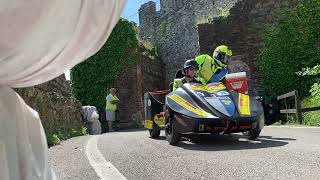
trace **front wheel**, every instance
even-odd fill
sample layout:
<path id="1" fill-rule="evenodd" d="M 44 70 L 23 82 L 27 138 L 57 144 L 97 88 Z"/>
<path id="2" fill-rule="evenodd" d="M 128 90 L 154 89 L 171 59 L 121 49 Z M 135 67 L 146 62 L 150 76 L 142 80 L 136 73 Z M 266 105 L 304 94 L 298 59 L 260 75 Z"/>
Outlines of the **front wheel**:
<path id="1" fill-rule="evenodd" d="M 151 138 L 158 138 L 160 135 L 160 130 L 149 129 L 149 133 Z"/>
<path id="2" fill-rule="evenodd" d="M 167 124 L 166 128 L 165 129 L 166 140 L 168 141 L 170 145 L 175 145 L 179 143 L 181 138 L 181 134 L 176 132 L 174 125 L 174 124 L 171 119 Z"/>
<path id="3" fill-rule="evenodd" d="M 149 133 L 151 138 L 158 138 L 160 135 L 160 130 L 149 129 Z"/>
<path id="4" fill-rule="evenodd" d="M 254 129 L 248 132 L 249 138 L 249 140 L 254 140 L 258 137 L 259 137 L 261 130 L 262 129 Z"/>

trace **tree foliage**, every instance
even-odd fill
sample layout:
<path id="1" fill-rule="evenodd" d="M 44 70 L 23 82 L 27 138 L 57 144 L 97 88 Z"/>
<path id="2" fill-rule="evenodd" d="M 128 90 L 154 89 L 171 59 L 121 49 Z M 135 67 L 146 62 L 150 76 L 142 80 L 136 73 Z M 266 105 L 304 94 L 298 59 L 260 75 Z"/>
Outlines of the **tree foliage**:
<path id="1" fill-rule="evenodd" d="M 302 0 L 297 7 L 290 11 L 286 19 L 279 23 L 278 27 L 275 28 L 269 32 L 265 39 L 265 48 L 263 49 L 259 59 L 259 67 L 261 74 L 261 81 L 262 93 L 267 97 L 272 98 L 296 89 L 304 96 L 307 96 L 310 86 L 315 82 L 315 76 L 297 76 L 296 72 L 300 70 L 304 67 L 312 67 L 320 62 L 320 0 Z"/>
<path id="2" fill-rule="evenodd" d="M 316 76 L 320 74 L 320 65 L 318 65 L 312 68 L 303 68 L 302 71 L 298 72 L 297 74 L 301 76 Z M 316 81 L 311 87 L 310 91 L 311 95 L 317 97 L 315 98 L 320 98 L 320 77 L 318 77 L 317 76 Z"/>
<path id="3" fill-rule="evenodd" d="M 94 55 L 87 60 L 74 67 L 71 71 L 71 82 L 72 94 L 84 105 L 91 105 L 95 106 L 100 110 L 104 109 L 105 105 L 105 98 L 108 92 L 108 89 L 112 87 L 118 75 L 122 72 L 125 67 L 132 65 L 138 60 L 138 50 L 139 44 L 137 36 L 137 29 L 134 24 L 124 19 L 120 19 L 104 46 Z"/>

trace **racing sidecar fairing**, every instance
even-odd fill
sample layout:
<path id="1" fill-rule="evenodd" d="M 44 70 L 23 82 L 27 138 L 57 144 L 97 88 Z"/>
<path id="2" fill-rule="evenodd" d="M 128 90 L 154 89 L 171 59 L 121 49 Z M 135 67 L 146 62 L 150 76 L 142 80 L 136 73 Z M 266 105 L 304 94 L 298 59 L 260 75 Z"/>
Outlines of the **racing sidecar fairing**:
<path id="1" fill-rule="evenodd" d="M 169 125 L 174 126 L 177 133 L 234 133 L 254 130 L 259 131 L 264 127 L 264 117 L 263 108 L 260 102 L 246 94 L 239 93 L 236 91 L 228 91 L 224 85 L 220 83 L 214 83 L 204 86 L 201 84 L 191 83 L 187 83 L 180 88 L 168 94 L 166 97 L 165 105 L 169 111 L 169 116 L 168 121 Z"/>
<path id="2" fill-rule="evenodd" d="M 201 84 L 193 83 L 187 83 L 173 92 L 161 91 L 145 94 L 145 127 L 149 129 L 151 137 L 157 137 L 160 133 L 160 129 L 165 129 L 167 134 L 169 135 L 173 133 L 181 135 L 181 134 L 198 133 L 222 133 L 227 134 L 241 132 L 249 132 L 250 138 L 254 139 L 259 136 L 260 131 L 264 126 L 264 117 L 263 108 L 260 102 L 253 97 L 234 91 L 230 91 L 221 83 L 213 83 L 205 86 Z M 159 101 L 153 96 L 165 94 L 165 104 Z"/>

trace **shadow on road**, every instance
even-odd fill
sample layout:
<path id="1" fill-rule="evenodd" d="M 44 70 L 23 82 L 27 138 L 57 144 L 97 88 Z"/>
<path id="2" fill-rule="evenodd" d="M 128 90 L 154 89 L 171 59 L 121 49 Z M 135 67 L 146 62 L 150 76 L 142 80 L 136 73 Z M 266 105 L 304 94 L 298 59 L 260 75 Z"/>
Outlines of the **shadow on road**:
<path id="1" fill-rule="evenodd" d="M 157 138 L 153 138 L 149 137 L 150 139 L 155 140 L 166 140 L 166 137 L 164 136 L 160 136 Z"/>
<path id="2" fill-rule="evenodd" d="M 259 138 L 263 138 L 272 140 L 287 141 L 294 141 L 297 139 L 287 138 L 275 138 L 271 136 L 259 136 Z"/>
<path id="3" fill-rule="evenodd" d="M 113 131 L 116 132 L 120 132 L 118 133 L 125 132 L 135 132 L 146 131 L 147 133 L 147 130 L 143 128 L 127 128 L 129 129 L 124 129 Z M 105 133 L 109 133 L 111 132 L 107 132 Z"/>
<path id="4" fill-rule="evenodd" d="M 189 137 L 192 141 L 185 139 L 177 145 L 177 147 L 190 150 L 205 151 L 221 151 L 232 150 L 255 149 L 261 149 L 265 148 L 278 147 L 288 145 L 289 141 L 293 141 L 297 139 L 283 138 L 274 138 L 270 136 L 262 136 L 254 141 L 248 140 L 246 136 L 241 135 L 237 134 L 230 135 L 232 136 L 224 135 L 205 135 L 201 136 Z"/>

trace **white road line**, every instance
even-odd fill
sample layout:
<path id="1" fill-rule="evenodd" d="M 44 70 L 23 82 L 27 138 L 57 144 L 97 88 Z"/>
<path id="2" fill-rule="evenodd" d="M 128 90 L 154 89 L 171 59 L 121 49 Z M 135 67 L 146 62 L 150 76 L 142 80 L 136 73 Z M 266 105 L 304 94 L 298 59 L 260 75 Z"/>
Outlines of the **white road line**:
<path id="1" fill-rule="evenodd" d="M 88 159 L 90 164 L 93 168 L 101 180 L 127 180 L 127 178 L 120 173 L 111 163 L 106 161 L 103 156 L 99 150 L 97 146 L 98 140 L 100 136 L 101 135 L 94 135 L 96 136 L 92 136 L 88 141 L 86 147 L 86 155 Z"/>
<path id="2" fill-rule="evenodd" d="M 320 129 L 320 127 L 306 126 L 266 126 L 264 127 L 271 128 L 285 128 L 300 129 Z"/>

